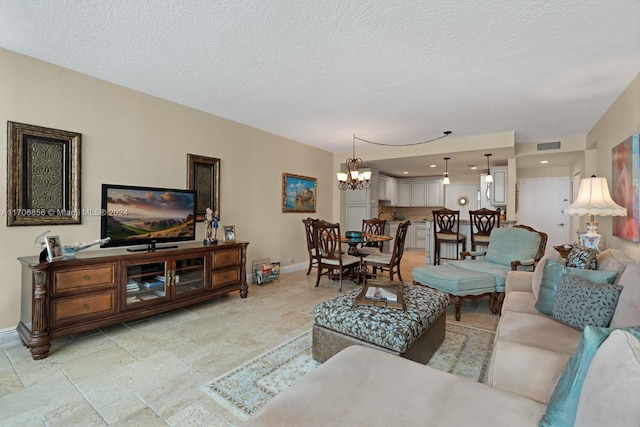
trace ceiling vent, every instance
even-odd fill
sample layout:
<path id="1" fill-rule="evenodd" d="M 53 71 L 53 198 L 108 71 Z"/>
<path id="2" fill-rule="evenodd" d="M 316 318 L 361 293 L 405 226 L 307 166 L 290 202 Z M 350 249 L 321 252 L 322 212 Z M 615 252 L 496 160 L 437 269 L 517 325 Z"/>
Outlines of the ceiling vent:
<path id="1" fill-rule="evenodd" d="M 561 142 L 559 141 L 555 141 L 557 142 L 539 143 L 537 145 L 537 151 L 553 150 L 557 149 L 561 149 Z"/>

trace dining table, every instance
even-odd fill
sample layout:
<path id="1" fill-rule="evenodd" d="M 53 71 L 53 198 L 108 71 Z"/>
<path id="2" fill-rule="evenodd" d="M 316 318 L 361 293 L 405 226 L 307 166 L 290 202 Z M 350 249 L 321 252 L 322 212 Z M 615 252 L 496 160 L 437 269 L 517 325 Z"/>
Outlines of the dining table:
<path id="1" fill-rule="evenodd" d="M 362 232 L 356 235 L 345 236 L 341 238 L 341 242 L 345 243 L 349 246 L 347 252 L 350 255 L 355 256 L 360 258 L 360 262 L 359 265 L 354 273 L 354 280 L 358 283 L 366 282 L 366 278 L 368 273 L 366 266 L 364 263 L 364 258 L 370 254 L 367 252 L 358 251 L 358 246 L 361 245 L 372 242 L 389 241 L 393 239 L 391 236 L 374 234 Z"/>

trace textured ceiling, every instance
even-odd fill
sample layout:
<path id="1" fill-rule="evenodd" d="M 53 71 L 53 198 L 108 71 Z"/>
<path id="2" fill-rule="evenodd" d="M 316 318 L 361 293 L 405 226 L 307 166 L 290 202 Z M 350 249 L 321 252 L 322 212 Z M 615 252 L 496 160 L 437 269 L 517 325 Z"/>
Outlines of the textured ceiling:
<path id="1" fill-rule="evenodd" d="M 333 152 L 350 151 L 353 133 L 366 139 L 394 144 L 421 141 L 439 136 L 446 129 L 458 137 L 515 130 L 517 143 L 585 135 L 640 70 L 640 0 L 477 1 L 303 0 L 118 0 L 2 0 L 0 7 L 0 46 L 5 48 Z"/>

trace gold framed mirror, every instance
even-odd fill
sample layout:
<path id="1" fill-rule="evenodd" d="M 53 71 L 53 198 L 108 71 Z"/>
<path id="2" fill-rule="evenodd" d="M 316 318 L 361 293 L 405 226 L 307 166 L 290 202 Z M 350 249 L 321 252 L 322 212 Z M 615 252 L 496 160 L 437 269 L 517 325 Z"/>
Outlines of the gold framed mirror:
<path id="1" fill-rule="evenodd" d="M 469 198 L 466 196 L 460 196 L 459 198 L 458 196 L 457 202 L 458 206 L 462 207 L 466 207 L 469 203 Z"/>

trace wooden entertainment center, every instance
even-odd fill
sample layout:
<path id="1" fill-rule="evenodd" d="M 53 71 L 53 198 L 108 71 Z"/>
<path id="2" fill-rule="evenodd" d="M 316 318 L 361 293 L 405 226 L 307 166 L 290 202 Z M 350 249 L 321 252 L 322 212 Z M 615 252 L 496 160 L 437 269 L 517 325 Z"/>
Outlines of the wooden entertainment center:
<path id="1" fill-rule="evenodd" d="M 249 242 L 236 242 L 207 246 L 197 243 L 182 244 L 175 248 L 138 252 L 129 252 L 125 249 L 104 249 L 97 251 L 80 252 L 73 258 L 50 262 L 39 263 L 37 256 L 18 258 L 22 265 L 22 285 L 21 318 L 17 330 L 24 344 L 30 349 L 33 359 L 42 359 L 48 356 L 51 338 L 82 332 L 117 323 L 143 318 L 226 295 L 231 291 L 239 290 L 241 298 L 246 298 L 248 293 L 246 278 L 246 249 Z"/>

